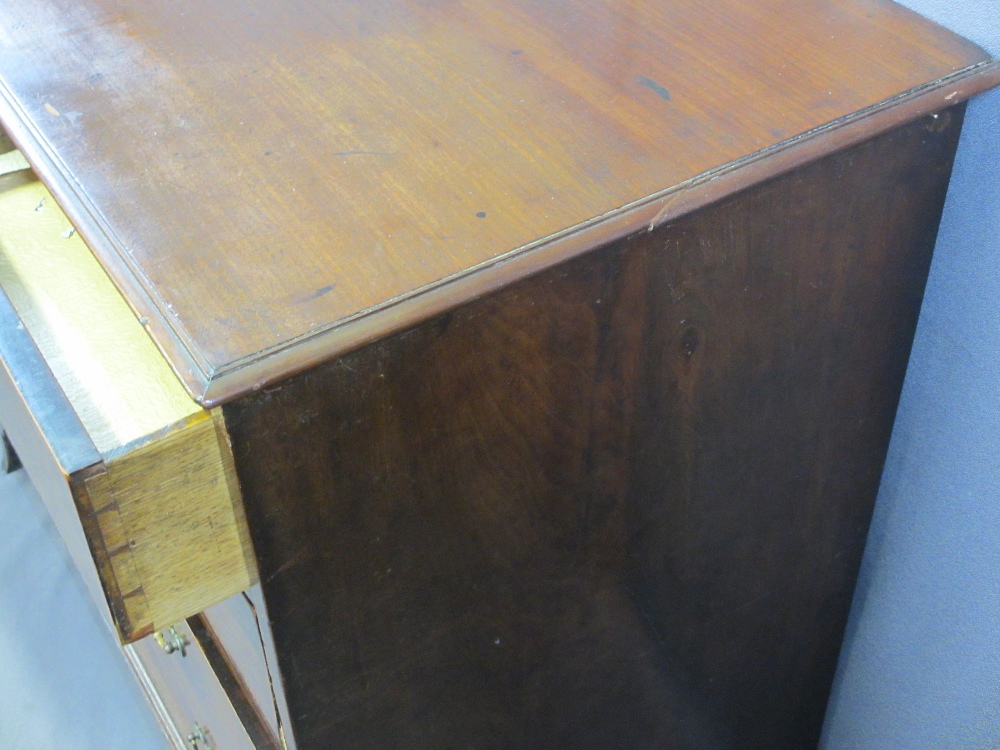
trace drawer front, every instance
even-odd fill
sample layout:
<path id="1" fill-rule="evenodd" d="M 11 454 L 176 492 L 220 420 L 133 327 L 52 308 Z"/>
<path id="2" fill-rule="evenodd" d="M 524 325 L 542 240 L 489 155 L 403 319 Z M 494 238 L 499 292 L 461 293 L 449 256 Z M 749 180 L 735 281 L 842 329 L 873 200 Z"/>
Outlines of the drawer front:
<path id="1" fill-rule="evenodd" d="M 168 653 L 152 635 L 124 648 L 166 726 L 175 745 L 191 750 L 269 750 L 274 745 L 254 743 L 201 645 L 188 624 L 181 623 L 173 627 L 183 646 Z"/>

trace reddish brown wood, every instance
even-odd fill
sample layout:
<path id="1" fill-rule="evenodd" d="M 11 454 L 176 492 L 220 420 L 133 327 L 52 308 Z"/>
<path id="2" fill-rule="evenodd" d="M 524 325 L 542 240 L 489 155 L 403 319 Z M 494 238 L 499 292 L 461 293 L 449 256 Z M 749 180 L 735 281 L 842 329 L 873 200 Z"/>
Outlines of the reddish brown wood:
<path id="1" fill-rule="evenodd" d="M 816 745 L 909 352 L 963 111 L 958 106 L 771 180 L 653 231 L 633 235 L 225 407 L 297 741 L 302 750 L 339 746 L 363 748 L 802 748 Z"/>
<path id="2" fill-rule="evenodd" d="M 377 3 L 243 0 L 39 0 L 0 7 L 0 117 L 37 167 L 197 398 L 220 402 L 391 332 L 543 267 L 549 240 L 574 238 L 558 252 L 573 255 L 634 230 L 674 204 L 673 190 L 710 171 L 809 133 L 813 156 L 834 150 L 830 124 L 855 114 L 855 141 L 875 114 L 909 91 L 908 116 L 916 116 L 923 96 L 957 103 L 1000 76 L 983 51 L 886 0 L 646 0 L 625 4 L 605 0 L 432 3 L 398 0 Z M 712 200 L 735 184 L 711 181 Z"/>
<path id="3" fill-rule="evenodd" d="M 204 615 L 198 615 L 187 620 L 187 624 L 213 671 L 256 750 L 283 750 L 282 745 L 274 735 L 253 694 L 243 680 L 224 643 L 219 638 Z"/>

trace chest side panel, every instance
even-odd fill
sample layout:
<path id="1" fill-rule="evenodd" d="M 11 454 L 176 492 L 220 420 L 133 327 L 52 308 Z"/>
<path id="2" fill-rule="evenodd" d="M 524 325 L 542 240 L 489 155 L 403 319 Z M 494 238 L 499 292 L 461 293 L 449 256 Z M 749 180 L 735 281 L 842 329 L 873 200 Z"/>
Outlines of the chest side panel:
<path id="1" fill-rule="evenodd" d="M 345 746 L 437 748 L 451 746 L 580 748 L 801 747 L 817 741 L 900 391 L 963 113 L 953 108 L 812 164 L 658 229 L 600 249 L 224 408 L 299 748 Z"/>

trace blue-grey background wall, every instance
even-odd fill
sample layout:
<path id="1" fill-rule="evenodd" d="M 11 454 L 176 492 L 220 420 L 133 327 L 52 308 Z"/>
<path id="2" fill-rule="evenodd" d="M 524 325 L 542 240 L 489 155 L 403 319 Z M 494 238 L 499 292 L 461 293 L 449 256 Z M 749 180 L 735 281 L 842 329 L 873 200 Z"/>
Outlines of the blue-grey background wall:
<path id="1" fill-rule="evenodd" d="M 823 750 L 1000 750 L 1000 92 L 994 91 L 970 103 L 859 583 L 825 727 Z M 960 33 L 1000 58 L 1000 0 L 902 0 L 903 4 Z"/>

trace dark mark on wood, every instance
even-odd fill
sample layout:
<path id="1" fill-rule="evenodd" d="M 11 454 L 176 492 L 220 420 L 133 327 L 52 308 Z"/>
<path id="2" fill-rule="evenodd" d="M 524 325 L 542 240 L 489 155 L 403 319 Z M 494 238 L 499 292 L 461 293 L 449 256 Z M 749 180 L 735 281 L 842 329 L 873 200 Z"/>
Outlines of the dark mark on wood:
<path id="1" fill-rule="evenodd" d="M 476 213 L 477 218 L 483 219 L 486 218 L 486 212 L 482 211 Z"/>
<path id="2" fill-rule="evenodd" d="M 640 76 L 635 80 L 638 84 L 651 90 L 666 101 L 671 101 L 671 96 L 668 90 L 651 79 L 644 76 Z"/>
<path id="3" fill-rule="evenodd" d="M 134 631 L 132 635 L 133 641 L 140 640 L 153 633 L 155 629 L 153 625 L 150 624 L 138 630 Z"/>
<path id="4" fill-rule="evenodd" d="M 132 542 L 128 542 L 108 551 L 108 557 L 110 558 L 131 550 L 132 546 Z"/>
<path id="5" fill-rule="evenodd" d="M 98 516 L 110 510 L 118 510 L 118 502 L 112 502 L 103 506 L 99 509 L 94 509 L 90 515 L 94 517 Z"/>
<path id="6" fill-rule="evenodd" d="M 336 285 L 334 284 L 328 284 L 318 289 L 313 293 L 304 298 L 301 302 L 305 302 L 317 299 L 329 293 L 335 289 Z"/>
<path id="7" fill-rule="evenodd" d="M 128 592 L 121 595 L 119 599 L 123 600 L 135 597 L 143 594 L 143 588 L 140 586 Z"/>

